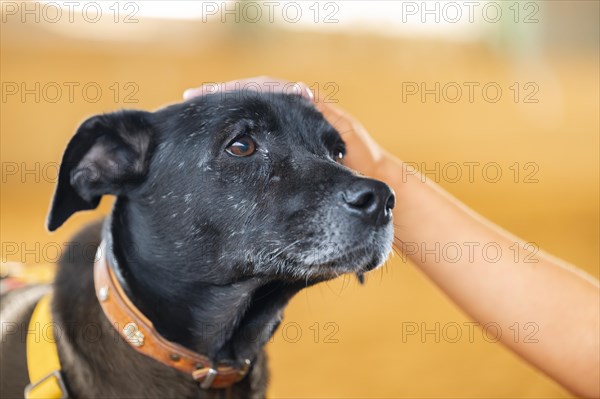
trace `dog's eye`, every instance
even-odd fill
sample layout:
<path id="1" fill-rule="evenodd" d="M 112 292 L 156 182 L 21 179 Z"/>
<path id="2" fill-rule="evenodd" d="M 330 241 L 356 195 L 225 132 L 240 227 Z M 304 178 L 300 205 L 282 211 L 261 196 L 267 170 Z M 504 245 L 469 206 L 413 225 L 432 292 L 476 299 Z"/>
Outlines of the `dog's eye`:
<path id="1" fill-rule="evenodd" d="M 333 160 L 339 163 L 341 163 L 345 156 L 345 148 L 341 147 L 337 147 L 332 153 Z"/>
<path id="2" fill-rule="evenodd" d="M 256 150 L 256 144 L 250 136 L 246 135 L 242 135 L 233 140 L 226 148 L 226 151 L 230 154 L 234 156 L 240 157 L 244 157 L 252 155 Z"/>

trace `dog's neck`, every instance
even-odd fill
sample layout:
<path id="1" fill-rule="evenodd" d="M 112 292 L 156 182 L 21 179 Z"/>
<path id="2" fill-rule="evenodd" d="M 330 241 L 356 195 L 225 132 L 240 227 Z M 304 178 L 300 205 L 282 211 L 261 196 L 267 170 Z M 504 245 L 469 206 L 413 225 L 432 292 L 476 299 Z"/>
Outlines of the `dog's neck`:
<path id="1" fill-rule="evenodd" d="M 170 257 L 168 252 L 157 256 L 157 251 L 169 246 L 153 238 L 159 236 L 149 230 L 147 221 L 129 207 L 125 201 L 117 200 L 112 218 L 108 219 L 103 230 L 103 235 L 118 265 L 115 272 L 125 291 L 132 301 L 153 323 L 157 331 L 166 338 L 207 356 L 216 362 L 229 361 L 240 363 L 246 359 L 253 360 L 272 335 L 281 320 L 283 309 L 291 297 L 307 284 L 249 278 L 227 284 L 212 284 L 195 281 L 191 275 L 189 281 L 173 281 L 175 275 L 172 271 L 177 267 L 189 269 L 190 265 L 179 264 Z M 210 266 L 198 264 L 194 267 Z"/>

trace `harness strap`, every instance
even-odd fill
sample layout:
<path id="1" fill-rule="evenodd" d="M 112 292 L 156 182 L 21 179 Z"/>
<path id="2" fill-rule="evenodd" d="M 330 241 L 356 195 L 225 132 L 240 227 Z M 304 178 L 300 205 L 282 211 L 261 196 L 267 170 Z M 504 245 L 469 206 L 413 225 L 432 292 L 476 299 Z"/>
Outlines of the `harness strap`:
<path id="1" fill-rule="evenodd" d="M 43 296 L 36 305 L 29 324 L 26 343 L 28 373 L 31 382 L 25 389 L 24 395 L 26 399 L 52 399 L 67 398 L 68 394 L 61 373 L 61 368 L 54 332 L 55 323 L 52 322 L 51 307 L 51 300 L 52 296 L 50 293 Z"/>

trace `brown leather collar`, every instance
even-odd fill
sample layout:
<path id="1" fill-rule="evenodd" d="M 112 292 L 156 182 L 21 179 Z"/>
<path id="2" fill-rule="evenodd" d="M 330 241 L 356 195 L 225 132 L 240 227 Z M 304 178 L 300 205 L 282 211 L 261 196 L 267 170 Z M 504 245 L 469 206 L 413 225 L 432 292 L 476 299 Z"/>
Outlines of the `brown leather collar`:
<path id="1" fill-rule="evenodd" d="M 246 361 L 245 367 L 239 368 L 223 365 L 215 367 L 209 358 L 188 349 L 178 344 L 168 341 L 155 330 L 151 321 L 140 312 L 130 300 L 119 283 L 107 259 L 107 245 L 104 239 L 98 248 L 94 269 L 94 280 L 96 295 L 107 318 L 128 344 L 138 352 L 177 370 L 188 374 L 195 380 L 199 382 L 202 388 L 225 388 L 237 382 L 243 378 L 249 369 L 250 361 Z"/>

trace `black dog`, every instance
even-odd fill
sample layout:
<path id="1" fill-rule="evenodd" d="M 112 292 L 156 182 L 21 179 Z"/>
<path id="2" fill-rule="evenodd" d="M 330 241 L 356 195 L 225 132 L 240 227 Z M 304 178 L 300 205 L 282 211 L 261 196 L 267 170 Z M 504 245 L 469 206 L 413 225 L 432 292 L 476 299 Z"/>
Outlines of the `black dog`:
<path id="1" fill-rule="evenodd" d="M 358 176 L 340 163 L 345 151 L 342 138 L 309 101 L 294 95 L 237 92 L 204 96 L 154 112 L 124 111 L 93 117 L 84 122 L 66 148 L 48 221 L 49 230 L 55 230 L 76 211 L 95 208 L 104 194 L 117 196 L 112 215 L 103 226 L 90 226 L 73 239 L 80 244 L 62 259 L 54 287 L 53 318 L 63 332 L 58 347 L 66 384 L 72 397 L 127 397 L 194 398 L 218 396 L 225 393 L 233 397 L 264 397 L 267 375 L 263 347 L 276 328 L 288 300 L 302 288 L 347 273 L 361 274 L 380 265 L 391 251 L 393 194 L 385 183 Z M 110 236 L 122 286 L 135 305 L 151 320 L 162 337 L 210 357 L 215 363 L 225 361 L 236 365 L 248 358 L 253 363 L 247 376 L 227 390 L 201 390 L 192 378 L 136 352 L 120 338 L 104 315 L 95 294 L 89 245 L 97 246 L 101 235 Z M 28 382 L 22 336 L 15 334 L 2 336 L 2 398 L 20 394 Z M 100 337 L 92 342 L 81 335 L 81 325 L 99 325 Z M 32 298 L 20 314 L 25 331 L 35 302 Z"/>

